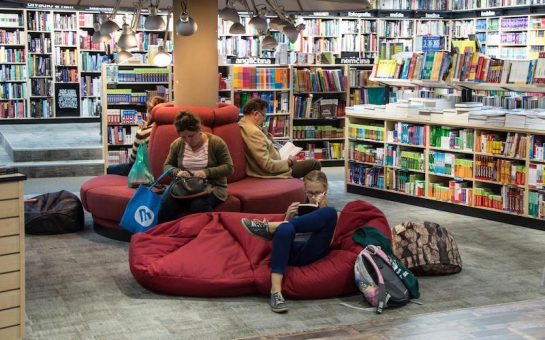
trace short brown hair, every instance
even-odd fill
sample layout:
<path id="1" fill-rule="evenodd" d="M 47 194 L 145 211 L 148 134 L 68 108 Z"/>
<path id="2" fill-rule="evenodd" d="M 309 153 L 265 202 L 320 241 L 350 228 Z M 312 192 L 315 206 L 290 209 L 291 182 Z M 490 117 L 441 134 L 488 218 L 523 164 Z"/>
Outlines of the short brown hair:
<path id="1" fill-rule="evenodd" d="M 308 174 L 304 176 L 303 180 L 305 183 L 310 182 L 317 182 L 321 184 L 327 189 L 328 189 L 328 181 L 327 177 L 325 173 L 319 170 L 313 170 L 308 173 Z"/>
<path id="2" fill-rule="evenodd" d="M 268 103 L 264 100 L 260 98 L 253 98 L 246 103 L 243 108 L 243 114 L 246 115 L 253 113 L 253 111 L 258 111 L 262 112 L 264 110 L 268 107 Z"/>
<path id="3" fill-rule="evenodd" d="M 175 119 L 174 124 L 177 132 L 188 131 L 195 132 L 199 132 L 201 129 L 201 120 L 190 111 L 185 110 L 178 113 Z"/>

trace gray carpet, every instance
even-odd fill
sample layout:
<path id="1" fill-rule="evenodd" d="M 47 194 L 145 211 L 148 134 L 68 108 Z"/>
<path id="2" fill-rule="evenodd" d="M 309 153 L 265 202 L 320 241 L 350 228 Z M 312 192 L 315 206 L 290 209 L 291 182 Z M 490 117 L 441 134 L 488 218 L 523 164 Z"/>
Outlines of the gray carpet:
<path id="1" fill-rule="evenodd" d="M 271 335 L 314 330 L 343 325 L 363 324 L 368 320 L 385 320 L 420 314 L 533 299 L 545 297 L 545 289 L 542 285 L 542 277 L 545 264 L 545 232 L 392 202 L 344 193 L 341 170 L 328 170 L 331 182 L 330 200 L 338 209 L 353 199 L 365 199 L 383 210 L 392 226 L 405 220 L 433 220 L 447 227 L 454 234 L 459 245 L 464 267 L 462 272 L 453 276 L 419 278 L 423 305 L 411 304 L 402 308 L 389 310 L 379 316 L 373 313 L 351 309 L 339 304 L 344 302 L 365 307 L 360 295 L 321 300 L 289 301 L 289 314 L 279 315 L 270 312 L 265 295 L 234 298 L 191 298 L 159 295 L 145 290 L 134 281 L 128 267 L 127 254 L 128 244 L 107 239 L 96 234 L 90 229 L 91 219 L 87 218 L 87 229 L 81 233 L 42 237 L 26 236 L 27 262 L 27 339 L 133 339 L 232 338 Z"/>

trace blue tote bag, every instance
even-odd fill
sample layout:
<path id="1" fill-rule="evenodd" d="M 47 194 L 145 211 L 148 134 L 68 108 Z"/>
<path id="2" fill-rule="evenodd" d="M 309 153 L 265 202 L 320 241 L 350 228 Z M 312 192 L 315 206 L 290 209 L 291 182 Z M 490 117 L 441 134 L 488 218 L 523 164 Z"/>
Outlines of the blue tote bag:
<path id="1" fill-rule="evenodd" d="M 153 193 L 152 189 L 160 180 L 170 172 L 174 168 L 170 168 L 164 172 L 161 176 L 148 187 L 144 185 L 140 185 L 127 205 L 121 221 L 119 225 L 133 234 L 147 231 L 153 228 L 157 224 L 159 211 L 162 198 L 162 194 Z M 172 185 L 176 182 L 174 180 L 164 192 L 168 194 Z"/>

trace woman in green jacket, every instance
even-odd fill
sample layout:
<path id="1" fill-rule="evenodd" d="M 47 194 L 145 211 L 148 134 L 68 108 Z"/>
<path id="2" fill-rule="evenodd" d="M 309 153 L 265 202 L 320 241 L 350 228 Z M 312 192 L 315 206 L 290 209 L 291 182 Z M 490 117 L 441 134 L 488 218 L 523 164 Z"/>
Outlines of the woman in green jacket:
<path id="1" fill-rule="evenodd" d="M 173 220 L 186 213 L 210 212 L 218 205 L 227 199 L 227 177 L 234 172 L 234 166 L 226 143 L 219 137 L 209 133 L 202 132 L 200 119 L 189 111 L 182 111 L 176 116 L 174 124 L 179 137 L 170 146 L 170 150 L 164 165 L 165 170 L 174 167 L 170 174 L 174 177 L 188 177 L 192 175 L 206 179 L 212 187 L 212 191 L 210 195 L 187 199 L 176 199 L 168 192 L 164 193 L 158 219 L 159 223 Z"/>

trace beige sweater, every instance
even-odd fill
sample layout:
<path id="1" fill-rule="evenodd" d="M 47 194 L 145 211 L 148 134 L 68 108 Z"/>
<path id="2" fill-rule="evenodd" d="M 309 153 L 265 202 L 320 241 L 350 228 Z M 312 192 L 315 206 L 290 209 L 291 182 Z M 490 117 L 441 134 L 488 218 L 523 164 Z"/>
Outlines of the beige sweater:
<path id="1" fill-rule="evenodd" d="M 246 174 L 251 177 L 268 178 L 290 178 L 292 171 L 287 160 L 281 160 L 279 152 L 275 148 L 273 143 L 258 126 L 251 121 L 243 117 L 239 122 L 244 143 L 245 156 L 247 161 Z"/>

